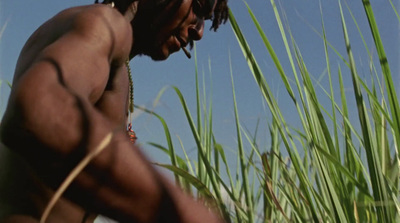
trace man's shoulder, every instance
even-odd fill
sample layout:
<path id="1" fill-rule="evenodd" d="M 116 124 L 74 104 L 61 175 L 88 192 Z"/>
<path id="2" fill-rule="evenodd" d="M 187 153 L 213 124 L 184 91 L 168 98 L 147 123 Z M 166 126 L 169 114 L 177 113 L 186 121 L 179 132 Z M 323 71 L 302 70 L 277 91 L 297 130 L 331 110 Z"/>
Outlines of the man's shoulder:
<path id="1" fill-rule="evenodd" d="M 114 58 L 126 58 L 129 54 L 132 42 L 132 29 L 130 24 L 119 11 L 109 6 L 101 4 L 92 4 L 94 5 L 80 6 L 67 9 L 60 12 L 43 25 L 39 30 L 44 31 L 38 33 L 44 33 L 45 37 L 52 36 L 49 41 L 58 40 L 63 40 L 59 37 L 73 37 L 75 44 L 77 39 L 83 43 L 89 43 L 93 50 L 94 48 L 103 49 L 106 54 Z M 50 29 L 52 32 L 48 33 Z"/>
<path id="2" fill-rule="evenodd" d="M 83 32 L 103 31 L 106 29 L 111 32 L 115 33 L 116 37 L 120 34 L 131 32 L 129 22 L 125 19 L 123 15 L 115 9 L 109 6 L 100 4 L 93 4 L 95 5 L 84 6 L 68 9 L 59 14 L 67 13 L 71 13 L 68 11 L 70 10 L 74 16 L 73 24 L 75 28 Z M 101 30 L 95 30 L 99 28 Z"/>
<path id="3" fill-rule="evenodd" d="M 71 20 L 71 31 L 76 32 L 87 38 L 96 38 L 100 41 L 111 41 L 113 45 L 117 44 L 130 44 L 132 40 L 132 30 L 130 24 L 119 11 L 107 5 L 99 4 L 92 4 L 94 5 L 81 6 L 67 9 L 59 13 L 55 18 L 63 20 L 67 19 Z"/>

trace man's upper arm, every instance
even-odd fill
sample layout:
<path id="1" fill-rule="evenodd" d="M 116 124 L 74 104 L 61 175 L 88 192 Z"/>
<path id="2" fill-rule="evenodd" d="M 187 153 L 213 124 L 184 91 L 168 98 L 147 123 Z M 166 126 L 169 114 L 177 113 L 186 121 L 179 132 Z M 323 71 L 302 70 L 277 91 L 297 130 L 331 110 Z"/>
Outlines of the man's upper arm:
<path id="1" fill-rule="evenodd" d="M 80 12 L 75 16 L 71 26 L 67 32 L 41 52 L 38 58 L 39 62 L 50 62 L 55 69 L 58 80 L 70 90 L 75 93 L 91 100 L 95 100 L 99 98 L 108 80 L 111 65 L 121 66 L 129 54 L 130 46 L 130 37 L 127 33 L 128 24 L 117 11 L 104 6 L 99 6 Z"/>
<path id="2" fill-rule="evenodd" d="M 8 128 L 7 131 L 1 131 L 1 137 L 12 147 L 24 148 L 22 144 L 28 144 L 27 138 L 32 138 L 36 142 L 40 142 L 40 147 L 46 146 L 61 151 L 70 151 L 80 143 L 84 134 L 82 127 L 87 116 L 93 119 L 92 123 L 104 121 L 104 117 L 100 117 L 96 112 L 93 105 L 101 96 L 107 84 L 110 72 L 110 66 L 115 66 L 116 63 L 124 64 L 125 58 L 129 56 L 130 44 L 126 40 L 128 35 L 122 35 L 125 31 L 119 27 L 128 24 L 118 12 L 104 6 L 89 9 L 69 18 L 74 19 L 69 27 L 60 27 L 69 30 L 42 50 L 34 53 L 35 59 L 13 85 L 13 89 L 10 98 L 10 105 L 5 114 L 1 127 Z M 108 28 L 107 21 L 114 21 L 114 27 Z M 26 129 L 26 135 L 21 135 L 20 128 Z M 21 53 L 22 61 L 27 54 Z M 55 24 L 64 24 L 61 22 L 56 20 Z M 48 30 L 50 36 L 52 30 Z"/>

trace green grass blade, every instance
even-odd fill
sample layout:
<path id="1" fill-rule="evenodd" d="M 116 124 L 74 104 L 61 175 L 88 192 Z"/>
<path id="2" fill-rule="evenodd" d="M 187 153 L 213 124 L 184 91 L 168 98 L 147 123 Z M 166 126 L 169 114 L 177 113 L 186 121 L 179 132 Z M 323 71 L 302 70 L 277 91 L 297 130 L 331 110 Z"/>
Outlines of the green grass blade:
<path id="1" fill-rule="evenodd" d="M 265 80 L 255 59 L 236 21 L 234 16 L 230 10 L 229 14 L 229 18 L 231 26 L 236 36 L 245 58 L 247 61 L 254 78 L 260 89 L 262 94 L 266 101 L 269 107 L 274 120 L 278 121 L 278 129 L 282 138 L 282 141 L 290 156 L 303 189 L 304 194 L 307 199 L 311 201 L 312 200 L 309 188 L 311 187 L 305 175 L 306 171 L 303 166 L 297 150 L 292 150 L 291 147 L 295 147 L 295 143 L 292 141 L 292 137 L 289 132 L 286 125 L 283 120 L 276 102 L 270 92 L 269 87 Z M 310 202 L 311 215 L 314 221 L 318 221 L 318 218 L 316 208 L 312 202 Z"/>
<path id="2" fill-rule="evenodd" d="M 167 169 L 171 171 L 175 174 L 180 176 L 183 178 L 196 188 L 198 192 L 204 196 L 205 198 L 209 199 L 214 202 L 216 202 L 217 199 L 213 196 L 212 192 L 208 189 L 208 187 L 201 182 L 198 178 L 192 175 L 185 170 L 173 165 L 154 163 L 159 166 Z"/>
<path id="3" fill-rule="evenodd" d="M 158 118 L 162 125 L 164 129 L 164 131 L 166 138 L 168 146 L 169 154 L 171 161 L 172 165 L 177 166 L 178 166 L 177 158 L 175 150 L 173 145 L 172 140 L 168 126 L 163 118 L 159 115 L 158 114 L 143 107 L 135 106 L 138 108 L 146 112 L 147 113 L 151 114 Z M 178 175 L 175 175 L 175 180 L 178 185 L 180 185 L 180 181 Z M 164 90 L 160 91 L 163 92 L 163 91 Z"/>
<path id="4" fill-rule="evenodd" d="M 396 91 L 387 58 L 382 41 L 380 37 L 380 33 L 375 19 L 372 7 L 369 0 L 362 0 L 365 11 L 369 22 L 371 33 L 373 37 L 379 58 L 380 63 L 382 71 L 385 81 L 387 89 L 388 98 L 394 124 L 393 129 L 396 139 L 400 139 L 400 109 Z M 400 140 L 396 140 L 396 144 L 397 148 L 400 148 Z"/>
<path id="5" fill-rule="evenodd" d="M 363 137 L 363 145 L 365 149 L 369 168 L 373 193 L 376 204 L 389 204 L 386 189 L 386 185 L 382 174 L 381 167 L 375 145 L 374 144 L 371 133 L 371 126 L 369 121 L 367 109 L 366 108 L 361 90 L 357 73 L 348 35 L 346 25 L 340 3 L 339 3 L 341 15 L 343 31 L 348 53 L 349 58 L 354 90 L 357 106 L 360 123 Z M 380 205 L 376 205 L 375 207 L 377 211 L 378 221 L 381 222 L 389 222 L 390 220 L 389 208 Z M 364 6 L 368 1 L 364 1 Z"/>
<path id="6" fill-rule="evenodd" d="M 245 200 L 247 208 L 247 215 L 249 223 L 253 223 L 254 221 L 254 213 L 252 200 L 253 198 L 250 188 L 248 174 L 246 164 L 246 156 L 244 151 L 241 133 L 241 129 L 239 121 L 239 117 L 235 92 L 234 82 L 233 77 L 232 68 L 231 66 L 231 71 L 232 91 L 234 107 L 235 121 L 236 127 L 238 151 L 239 154 L 240 166 L 242 176 L 243 188 L 244 188 Z"/>
<path id="7" fill-rule="evenodd" d="M 249 14 L 251 17 L 264 43 L 278 71 L 291 98 L 296 103 L 296 99 L 287 77 L 279 60 L 275 52 L 266 35 L 252 11 L 246 2 L 244 3 L 246 4 Z"/>

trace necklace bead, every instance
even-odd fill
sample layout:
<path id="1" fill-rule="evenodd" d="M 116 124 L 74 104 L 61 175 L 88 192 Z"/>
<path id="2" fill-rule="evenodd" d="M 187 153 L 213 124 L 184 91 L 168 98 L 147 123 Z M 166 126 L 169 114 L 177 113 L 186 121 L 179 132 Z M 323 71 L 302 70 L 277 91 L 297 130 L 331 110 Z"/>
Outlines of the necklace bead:
<path id="1" fill-rule="evenodd" d="M 134 111 L 134 92 L 133 83 L 130 65 L 129 64 L 129 60 L 126 60 L 126 64 L 125 62 L 127 68 L 129 80 L 129 117 L 129 123 L 127 127 L 127 132 L 130 139 L 132 143 L 136 143 L 135 142 L 137 138 L 135 133 L 132 128 L 132 115 Z"/>

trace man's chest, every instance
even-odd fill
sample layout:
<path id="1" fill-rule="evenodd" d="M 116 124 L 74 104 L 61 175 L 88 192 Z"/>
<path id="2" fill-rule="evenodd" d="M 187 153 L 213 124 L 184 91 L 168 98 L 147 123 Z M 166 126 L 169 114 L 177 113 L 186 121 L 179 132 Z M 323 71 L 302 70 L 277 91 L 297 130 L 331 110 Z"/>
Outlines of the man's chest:
<path id="1" fill-rule="evenodd" d="M 107 84 L 101 96 L 95 105 L 97 109 L 114 123 L 118 125 L 125 125 L 126 123 L 129 112 L 128 110 L 129 106 L 130 90 L 129 75 L 126 67 L 122 67 L 115 70 L 111 70 L 109 79 Z"/>

